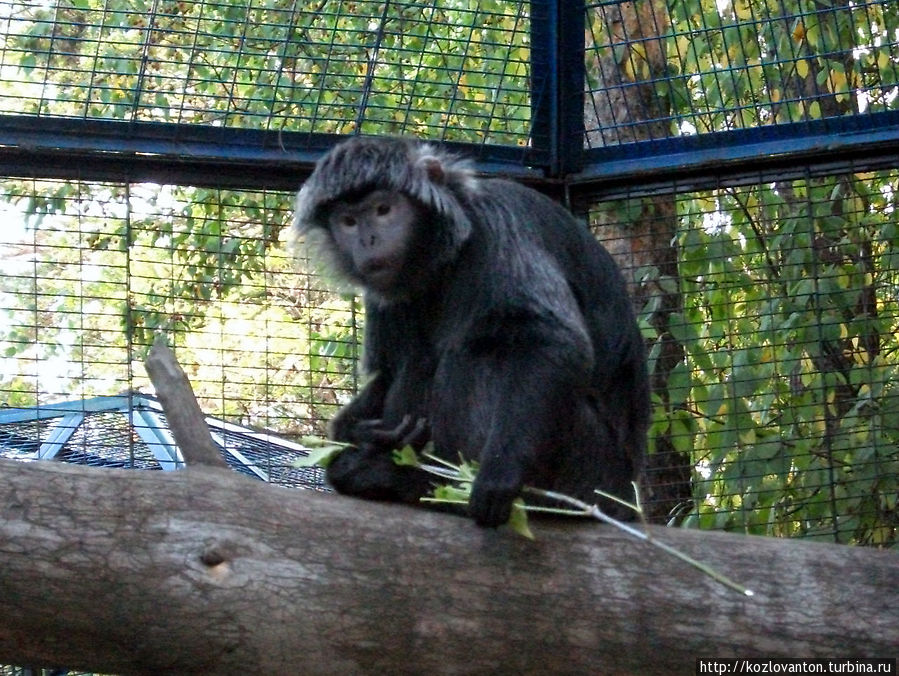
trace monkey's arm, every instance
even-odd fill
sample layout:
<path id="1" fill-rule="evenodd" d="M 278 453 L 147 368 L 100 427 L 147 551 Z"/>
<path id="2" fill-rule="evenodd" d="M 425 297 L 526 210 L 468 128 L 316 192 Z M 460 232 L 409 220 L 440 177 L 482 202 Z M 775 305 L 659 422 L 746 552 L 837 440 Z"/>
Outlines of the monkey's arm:
<path id="1" fill-rule="evenodd" d="M 331 423 L 331 438 L 354 444 L 334 457 L 327 470 L 327 480 L 338 492 L 369 499 L 398 501 L 414 503 L 428 490 L 429 480 L 423 472 L 409 467 L 400 467 L 394 463 L 392 450 L 410 444 L 419 449 L 425 444 L 430 433 L 424 420 L 414 420 L 408 416 L 396 427 L 386 429 L 380 417 L 383 407 L 385 384 L 379 375 Z"/>
<path id="2" fill-rule="evenodd" d="M 391 451 L 409 444 L 420 450 L 428 440 L 430 434 L 425 420 L 407 416 L 395 427 L 386 427 L 382 420 L 385 397 L 389 387 L 389 378 L 379 374 L 372 379 L 354 400 L 344 407 L 332 421 L 329 432 L 331 438 L 353 444 L 335 457 L 327 469 L 327 480 L 338 492 L 370 499 L 393 500 L 414 503 L 426 492 L 430 484 L 427 475 L 413 468 L 396 466 Z"/>
<path id="3" fill-rule="evenodd" d="M 558 366 L 544 353 L 533 351 L 497 359 L 484 367 L 485 381 L 480 391 L 482 417 L 491 421 L 489 432 L 481 436 L 482 446 L 472 450 L 480 459 L 480 468 L 471 493 L 469 511 L 477 523 L 486 526 L 496 526 L 506 522 L 510 516 L 512 503 L 519 495 L 524 484 L 540 484 L 539 476 L 545 474 L 566 441 L 566 427 L 574 426 L 573 413 L 579 406 L 576 382 L 559 372 Z M 509 392 L 517 393 L 509 398 Z"/>
<path id="4" fill-rule="evenodd" d="M 439 367 L 434 389 L 442 393 L 433 412 L 432 431 L 438 453 L 463 456 L 481 463 L 468 506 L 472 516 L 481 526 L 496 526 L 508 521 L 512 503 L 525 484 L 546 485 L 542 477 L 552 477 L 568 439 L 580 425 L 584 391 L 588 389 L 592 355 L 589 340 L 579 328 L 579 316 L 572 314 L 563 321 L 534 307 L 501 307 L 474 322 L 458 349 L 447 352 Z"/>

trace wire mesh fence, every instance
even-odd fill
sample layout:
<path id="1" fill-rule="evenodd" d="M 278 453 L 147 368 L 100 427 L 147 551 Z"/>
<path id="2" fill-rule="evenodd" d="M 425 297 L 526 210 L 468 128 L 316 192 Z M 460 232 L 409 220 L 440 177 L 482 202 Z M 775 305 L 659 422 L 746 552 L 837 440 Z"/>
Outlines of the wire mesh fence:
<path id="1" fill-rule="evenodd" d="M 162 123 L 171 144 L 201 135 L 240 157 L 242 173 L 262 172 L 251 144 L 228 146 L 228 131 L 276 131 L 288 148 L 304 144 L 291 134 L 401 133 L 455 142 L 475 157 L 486 146 L 519 152 L 484 170 L 502 171 L 535 157 L 535 181 L 563 145 L 587 168 L 569 182 L 576 206 L 624 269 L 649 348 L 655 401 L 646 500 L 655 521 L 878 545 L 894 544 L 899 523 L 899 398 L 896 393 L 899 268 L 896 206 L 899 162 L 885 154 L 886 170 L 873 172 L 842 157 L 850 145 L 860 154 L 895 141 L 899 86 L 899 8 L 889 0 L 850 3 L 758 0 L 599 2 L 576 9 L 586 31 L 576 59 L 565 57 L 555 43 L 534 44 L 534 35 L 557 37 L 570 13 L 550 17 L 545 3 L 478 1 L 430 4 L 249 2 L 0 3 L 0 116 L 40 138 L 46 121 L 121 122 L 114 135 L 94 126 L 78 142 L 99 162 L 121 153 L 120 142 L 146 122 Z M 0 235 L 0 402 L 24 407 L 148 388 L 141 359 L 156 332 L 170 335 L 207 413 L 293 438 L 317 433 L 358 385 L 359 330 L 364 320 L 356 299 L 338 294 L 303 261 L 293 263 L 282 238 L 291 213 L 290 192 L 228 189 L 215 184 L 215 164 L 197 181 L 208 188 L 133 181 L 127 167 L 105 181 L 50 180 L 54 167 L 31 162 L 1 186 L 5 226 Z M 722 158 L 752 158 L 756 141 L 768 138 L 788 160 L 771 172 L 738 179 Z M 642 165 L 645 157 L 665 165 L 652 190 L 640 181 L 640 166 L 610 192 L 598 172 L 622 157 Z M 711 188 L 685 185 L 682 169 L 702 147 L 672 145 L 687 140 L 712 143 L 719 153 L 706 162 Z M 583 87 L 558 91 L 572 72 L 583 76 Z M 137 163 L 160 150 L 151 145 L 125 159 Z M 173 156 L 160 177 L 192 158 Z M 862 139 L 844 133 L 861 127 L 869 134 Z M 572 107 L 580 124 L 564 125 Z"/>
<path id="2" fill-rule="evenodd" d="M 736 0 L 732 2 L 687 1 L 670 4 L 651 2 L 600 2 L 587 5 L 587 77 L 586 134 L 588 147 L 595 147 L 792 123 L 896 110 L 899 76 L 899 13 L 894 3 L 875 0 L 868 2 L 782 2 L 778 0 Z"/>
<path id="3" fill-rule="evenodd" d="M 322 434 L 324 422 L 355 388 L 357 351 L 355 301 L 339 299 L 316 274 L 295 264 L 278 237 L 289 214 L 290 195 L 278 193 L 234 193 L 150 185 L 74 185 L 50 181 L 10 182 L 6 186 L 7 215 L 14 226 L 0 235 L 4 273 L 0 306 L 5 316 L 3 390 L 6 405 L 36 405 L 64 397 L 108 395 L 149 386 L 141 361 L 157 332 L 170 335 L 204 408 L 236 421 L 278 429 L 289 435 Z"/>
<path id="4" fill-rule="evenodd" d="M 816 537 L 845 542 L 884 544 L 894 538 L 899 469 L 899 390 L 896 336 L 899 316 L 895 198 L 899 173 L 895 170 L 873 174 L 848 174 L 689 193 L 625 199 L 594 204 L 589 215 L 596 232 L 629 275 L 651 351 L 650 364 L 655 390 L 655 421 L 651 432 L 650 499 L 659 514 L 676 515 L 675 522 L 764 534 Z"/>
<path id="5" fill-rule="evenodd" d="M 335 3 L 249 2 L 239 3 L 182 0 L 165 2 L 109 3 L 2 3 L 0 14 L 5 39 L 0 67 L 7 70 L 0 89 L 0 112 L 110 120 L 153 121 L 313 133 L 411 133 L 454 140 L 514 145 L 528 142 L 530 93 L 527 8 L 526 3 L 393 4 L 362 0 Z"/>

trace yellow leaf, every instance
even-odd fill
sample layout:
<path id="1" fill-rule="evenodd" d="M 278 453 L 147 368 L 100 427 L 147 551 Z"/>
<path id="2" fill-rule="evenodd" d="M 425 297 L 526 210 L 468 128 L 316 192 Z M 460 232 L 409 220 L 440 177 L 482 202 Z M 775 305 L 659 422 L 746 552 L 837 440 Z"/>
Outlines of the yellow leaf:
<path id="1" fill-rule="evenodd" d="M 736 0 L 733 4 L 735 15 L 739 21 L 746 21 L 752 19 L 752 13 L 749 4 L 746 0 Z"/>
<path id="2" fill-rule="evenodd" d="M 644 61 L 647 60 L 647 56 L 646 49 L 645 45 L 638 43 L 634 43 L 630 45 L 632 55 L 632 59 L 633 58 L 639 59 Z"/>
<path id="3" fill-rule="evenodd" d="M 513 502 L 512 511 L 508 523 L 509 527 L 515 532 L 531 540 L 536 539 L 529 527 L 524 502 L 520 497 Z"/>
<path id="4" fill-rule="evenodd" d="M 831 91 L 835 93 L 844 92 L 848 89 L 846 76 L 844 72 L 839 70 L 832 70 L 830 73 Z"/>
<path id="5" fill-rule="evenodd" d="M 809 67 L 808 61 L 804 59 L 796 61 L 796 69 L 797 73 L 800 77 L 804 79 L 808 75 Z"/>

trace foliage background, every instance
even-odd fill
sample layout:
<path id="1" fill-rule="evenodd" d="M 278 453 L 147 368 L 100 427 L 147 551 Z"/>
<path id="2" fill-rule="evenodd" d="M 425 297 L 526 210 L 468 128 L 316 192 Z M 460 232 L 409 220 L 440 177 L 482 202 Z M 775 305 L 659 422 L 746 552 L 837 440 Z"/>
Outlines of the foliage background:
<path id="1" fill-rule="evenodd" d="M 824 173 L 796 166 L 789 176 L 766 175 L 696 190 L 679 191 L 675 172 L 668 187 L 649 197 L 638 186 L 576 203 L 622 264 L 630 280 L 652 357 L 655 391 L 653 451 L 679 459 L 689 479 L 656 517 L 691 526 L 895 546 L 899 521 L 899 396 L 896 391 L 899 266 L 896 210 L 899 167 L 858 174 L 850 162 Z M 155 333 L 170 334 L 208 413 L 291 435 L 316 433 L 356 388 L 360 308 L 351 295 L 341 295 L 306 262 L 292 263 L 286 249 L 292 194 L 193 186 L 48 180 L 36 166 L 29 175 L 9 177 L 1 187 L 5 228 L 0 235 L 0 397 L 6 405 L 23 406 L 149 387 L 140 361 Z M 51 0 L 0 3 L 0 115 L 83 120 L 149 121 L 283 132 L 409 134 L 431 139 L 526 148 L 533 141 L 532 110 L 541 83 L 532 80 L 529 3 L 462 0 L 425 5 L 358 2 L 252 0 L 242 3 Z M 641 1 L 587 6 L 585 133 L 577 143 L 595 154 L 623 144 L 638 155 L 654 142 L 893 111 L 899 94 L 899 8 L 890 1 L 733 0 Z M 661 495 L 669 475 L 653 475 Z"/>

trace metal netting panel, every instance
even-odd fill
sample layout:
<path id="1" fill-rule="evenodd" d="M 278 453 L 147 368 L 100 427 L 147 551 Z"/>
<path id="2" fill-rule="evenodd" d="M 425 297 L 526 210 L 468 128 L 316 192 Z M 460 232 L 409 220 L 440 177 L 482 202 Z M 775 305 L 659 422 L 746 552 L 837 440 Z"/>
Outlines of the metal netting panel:
<path id="1" fill-rule="evenodd" d="M 96 412 L 85 416 L 58 454 L 57 458 L 67 463 L 103 467 L 109 467 L 150 470 L 161 470 L 160 465 L 147 445 L 140 438 L 130 424 L 127 415 L 117 411 Z"/>
<path id="2" fill-rule="evenodd" d="M 324 423 L 356 388 L 358 343 L 357 300 L 336 296 L 306 262 L 294 262 L 280 236 L 290 216 L 290 193 L 236 192 L 147 185 L 78 184 L 49 181 L 9 181 L 4 187 L 7 225 L 0 237 L 0 256 L 4 272 L 0 286 L 0 399 L 12 406 L 28 406 L 77 397 L 114 394 L 150 386 L 141 362 L 158 331 L 169 332 L 204 410 L 228 421 L 281 432 L 294 437 L 324 433 Z"/>
<path id="3" fill-rule="evenodd" d="M 0 4 L 0 161 L 12 178 L 1 186 L 5 226 L 0 236 L 0 402 L 23 406 L 147 387 L 141 360 L 156 333 L 170 335 L 205 410 L 218 418 L 288 435 L 324 434 L 325 423 L 356 391 L 360 314 L 356 300 L 335 293 L 303 262 L 294 267 L 280 237 L 290 217 L 291 189 L 339 133 L 404 134 L 460 142 L 482 172 L 514 172 L 580 207 L 627 273 L 651 352 L 655 409 L 647 498 L 654 520 L 879 545 L 896 542 L 898 333 L 897 152 L 899 136 L 899 5 L 891 0 L 812 2 L 805 0 L 711 0 L 569 3 L 470 1 L 432 4 L 154 2 L 17 2 Z M 319 480 L 292 469 L 288 458 L 230 436 L 226 442 L 274 480 L 297 486 Z M 105 182 L 53 182 L 50 177 L 104 177 Z"/>
<path id="4" fill-rule="evenodd" d="M 36 458 L 42 442 L 46 440 L 55 421 L 51 419 L 4 424 L 0 425 L 0 457 L 21 460 Z"/>
<path id="5" fill-rule="evenodd" d="M 220 433 L 223 439 L 225 451 L 234 450 L 239 452 L 241 459 L 246 460 L 249 466 L 238 460 L 232 455 L 226 452 L 224 456 L 229 464 L 233 468 L 246 474 L 253 475 L 249 467 L 254 467 L 263 471 L 270 482 L 290 487 L 307 488 L 318 490 L 329 490 L 325 483 L 323 469 L 316 467 L 295 467 L 296 461 L 306 456 L 304 452 L 288 449 L 264 439 L 255 438 L 238 432 L 225 431 Z"/>
<path id="6" fill-rule="evenodd" d="M 402 4 L 358 0 L 328 3 L 258 2 L 231 3 L 183 0 L 168 2 L 111 3 L 93 9 L 86 3 L 4 3 L 0 8 L 0 27 L 5 39 L 0 55 L 0 113 L 132 121 L 152 121 L 312 133 L 409 133 L 452 140 L 513 145 L 528 144 L 530 112 L 528 4 L 521 2 L 485 2 Z"/>
<path id="7" fill-rule="evenodd" d="M 587 5 L 586 100 L 586 145 L 591 148 L 677 137 L 899 110 L 899 6 L 891 0 L 782 3 L 778 0 L 736 0 L 721 2 L 690 0 L 674 3 L 614 1 Z"/>
<path id="8" fill-rule="evenodd" d="M 844 542 L 879 544 L 894 542 L 899 524 L 896 497 L 899 492 L 899 223 L 899 169 L 884 173 L 848 174 L 689 193 L 637 197 L 597 203 L 589 211 L 596 232 L 626 272 L 650 349 L 655 406 L 647 500 L 655 516 L 705 528 L 726 528 L 759 534 L 815 537 Z"/>

